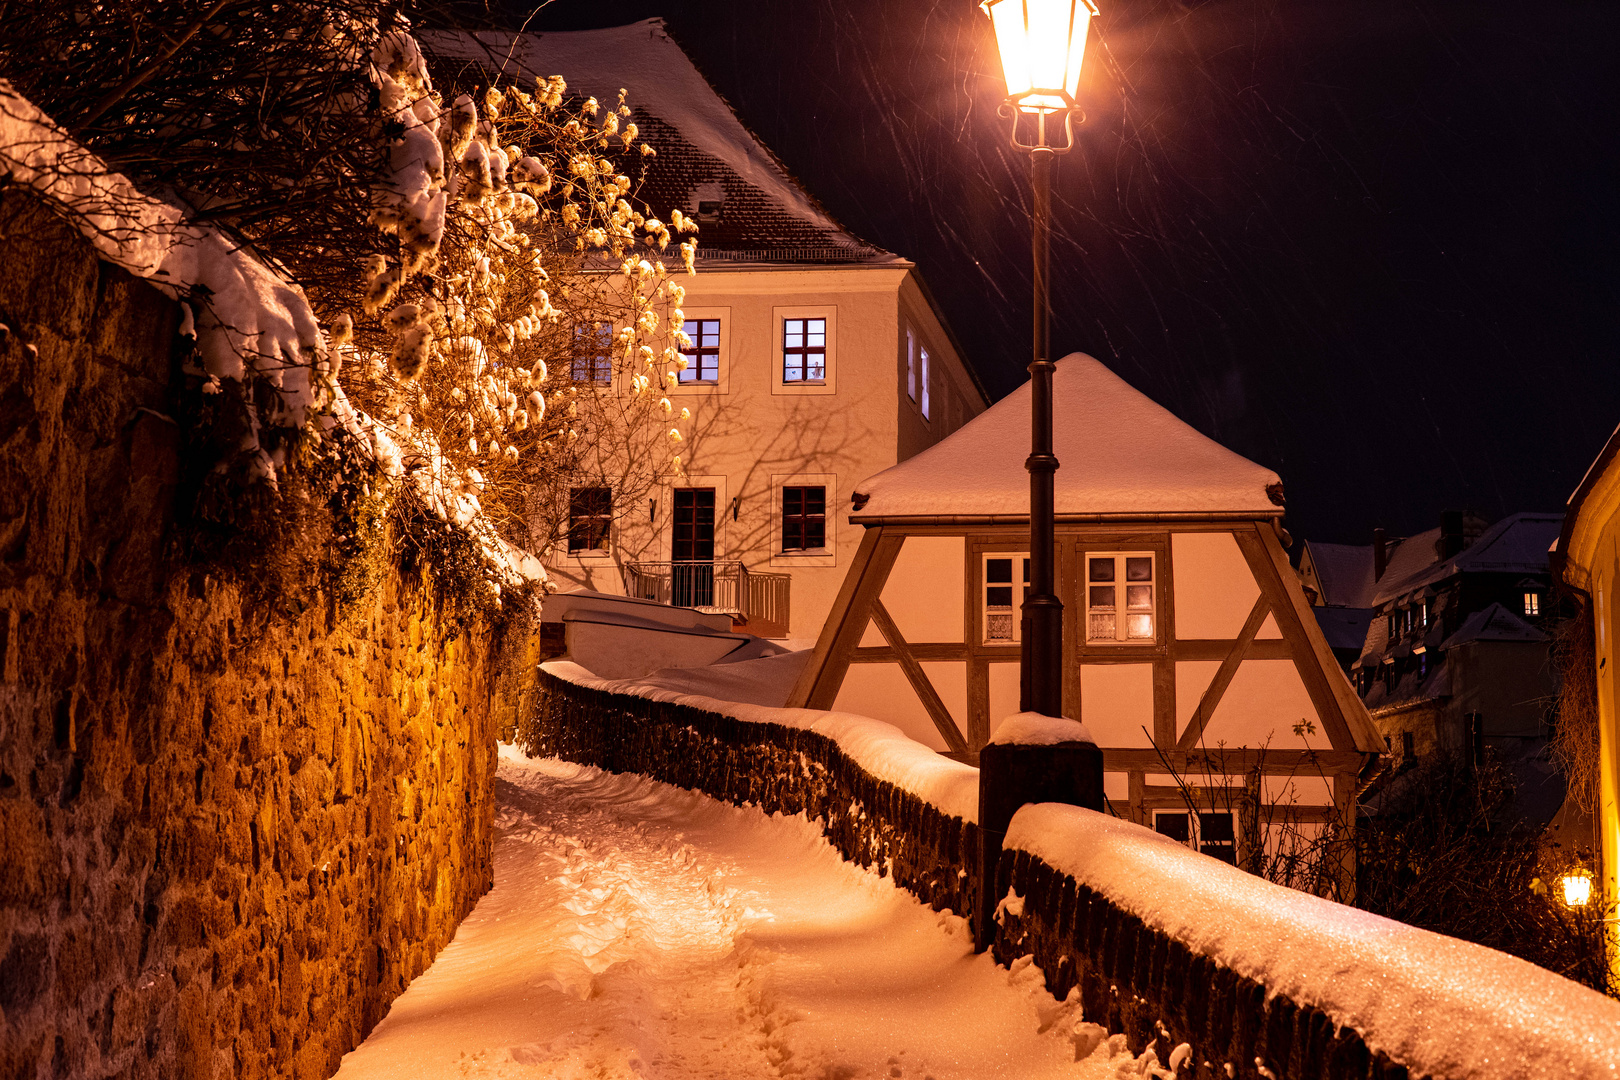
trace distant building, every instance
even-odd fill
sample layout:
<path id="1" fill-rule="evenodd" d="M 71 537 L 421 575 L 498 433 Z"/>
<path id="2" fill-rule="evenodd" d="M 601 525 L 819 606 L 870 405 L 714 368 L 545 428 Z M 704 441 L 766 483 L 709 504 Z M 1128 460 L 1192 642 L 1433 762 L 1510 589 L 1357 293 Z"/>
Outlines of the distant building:
<path id="1" fill-rule="evenodd" d="M 545 560 L 558 583 L 733 614 L 751 632 L 771 637 L 814 638 L 824 621 L 861 537 L 848 518 L 853 484 L 934 444 L 987 408 L 988 398 L 912 262 L 860 240 L 832 218 L 734 112 L 655 19 L 611 29 L 536 34 L 423 32 L 424 46 L 435 56 L 527 79 L 562 74 L 571 89 L 612 103 L 624 87 L 640 134 L 656 149 L 638 194 L 659 214 L 678 208 L 699 222 L 696 276 L 683 280 L 685 329 L 694 341 L 684 379 L 668 396 L 695 415 L 684 448 L 686 477 L 634 506 L 615 506 L 608 488 L 579 490 L 569 541 Z"/>
<path id="2" fill-rule="evenodd" d="M 1526 781 L 1550 782 L 1550 769 L 1538 763 L 1549 733 L 1548 720 L 1557 685 L 1549 657 L 1551 582 L 1548 552 L 1564 520 L 1557 514 L 1518 513 L 1490 525 L 1473 515 L 1447 511 L 1439 527 L 1406 539 L 1386 539 L 1379 529 L 1370 547 L 1306 543 L 1298 573 L 1324 627 L 1336 616 L 1349 628 L 1353 619 L 1367 618 L 1358 653 L 1348 666 L 1352 682 L 1398 764 L 1440 751 L 1473 753 L 1490 745 L 1519 772 L 1523 799 L 1551 814 L 1563 796 L 1556 782 L 1545 792 L 1523 790 Z"/>

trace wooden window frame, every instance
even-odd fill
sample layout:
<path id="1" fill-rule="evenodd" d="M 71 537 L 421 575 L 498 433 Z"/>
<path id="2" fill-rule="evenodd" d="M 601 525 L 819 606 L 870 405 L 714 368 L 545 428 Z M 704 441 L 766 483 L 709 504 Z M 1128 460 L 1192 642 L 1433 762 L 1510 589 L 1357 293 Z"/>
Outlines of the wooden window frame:
<path id="1" fill-rule="evenodd" d="M 602 486 L 570 488 L 567 548 L 569 556 L 576 556 L 606 553 L 610 548 L 612 525 L 612 489 Z M 598 493 L 606 494 L 605 501 L 597 508 L 582 508 L 583 501 Z M 592 545 L 591 540 L 599 541 Z"/>
<path id="2" fill-rule="evenodd" d="M 798 316 L 784 316 L 780 319 L 782 352 L 782 381 L 785 386 L 822 386 L 827 384 L 829 319 L 824 316 L 802 315 Z M 810 327 L 811 323 L 820 323 L 820 347 L 812 346 L 809 342 L 812 332 Z M 798 346 L 790 345 L 789 340 L 792 324 L 799 324 L 802 343 Z M 819 356 L 819 377 L 810 378 L 811 356 Z M 789 377 L 796 366 L 799 373 L 798 377 Z"/>
<path id="3" fill-rule="evenodd" d="M 1162 631 L 1159 617 L 1162 605 L 1159 589 L 1162 560 L 1160 553 L 1151 549 L 1093 550 L 1080 551 L 1077 587 L 1079 591 L 1081 636 L 1086 646 L 1137 649 L 1155 646 L 1161 641 Z M 1152 631 L 1146 638 L 1120 637 L 1121 630 L 1128 632 L 1130 614 L 1141 614 L 1140 609 L 1134 612 L 1129 606 L 1128 589 L 1133 583 L 1128 578 L 1128 559 L 1148 558 L 1150 562 L 1150 577 L 1145 583 L 1138 581 L 1136 585 L 1147 584 L 1151 604 L 1147 611 Z M 1116 618 L 1116 636 L 1112 638 L 1092 637 L 1092 589 L 1113 586 L 1115 603 L 1109 611 Z M 1116 563 L 1112 581 L 1093 583 L 1090 578 L 1091 561 L 1110 558 Z"/>
<path id="4" fill-rule="evenodd" d="M 827 486 L 818 484 L 794 484 L 781 487 L 781 554 L 790 555 L 813 554 L 827 550 Z M 821 512 L 813 514 L 809 512 L 806 492 L 819 492 Z M 790 493 L 797 493 L 800 500 L 800 513 L 790 513 Z M 813 527 L 818 533 L 818 543 L 812 544 L 808 542 L 814 536 L 809 532 Z M 796 546 L 789 543 L 794 537 L 795 529 L 802 543 Z"/>
<path id="5" fill-rule="evenodd" d="M 612 345 L 613 333 L 611 324 L 604 322 L 577 323 L 574 327 L 573 342 L 574 350 L 571 359 L 570 371 L 573 382 L 593 386 L 606 386 L 612 383 Z"/>
<path id="6" fill-rule="evenodd" d="M 677 385 L 690 386 L 697 385 L 718 386 L 720 382 L 720 359 L 723 324 L 719 317 L 688 318 L 682 328 L 694 327 L 698 330 L 696 337 L 688 330 L 688 336 L 692 343 L 691 348 L 680 350 L 680 355 L 688 361 L 687 367 L 677 373 Z M 713 323 L 713 345 L 703 343 L 704 327 Z M 711 361 L 709 374 L 704 372 L 705 361 Z"/>
<path id="7" fill-rule="evenodd" d="M 984 550 L 978 552 L 977 595 L 975 601 L 978 613 L 977 644 L 983 647 L 996 649 L 1013 648 L 1021 645 L 1022 605 L 1028 594 L 1030 554 L 1026 551 L 1014 550 Z M 1024 596 L 1010 605 L 1011 638 L 990 638 L 991 606 L 989 602 L 989 588 L 1002 587 L 1000 583 L 991 583 L 989 575 L 989 562 L 993 560 L 1007 559 L 1011 561 L 1010 578 L 1005 587 L 1012 591 L 1018 589 L 1017 570 L 1021 561 L 1024 577 Z"/>

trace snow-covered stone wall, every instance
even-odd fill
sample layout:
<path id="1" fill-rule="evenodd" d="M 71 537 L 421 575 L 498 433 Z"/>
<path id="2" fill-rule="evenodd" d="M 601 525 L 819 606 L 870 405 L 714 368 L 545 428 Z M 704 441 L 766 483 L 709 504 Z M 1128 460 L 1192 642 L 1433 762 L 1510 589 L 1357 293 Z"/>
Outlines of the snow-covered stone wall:
<path id="1" fill-rule="evenodd" d="M 604 688 L 580 669 L 583 679 L 570 680 L 542 670 L 535 703 L 518 718 L 517 741 L 532 755 L 548 755 L 613 771 L 638 773 L 732 803 L 756 805 L 769 812 L 800 813 L 820 822 L 829 841 L 849 860 L 888 875 L 936 909 L 970 912 L 977 883 L 972 871 L 979 838 L 976 823 L 949 812 L 897 779 L 885 779 L 856 760 L 861 748 L 846 746 L 835 736 L 792 721 L 809 711 L 735 707 L 760 717 L 746 720 L 719 710 L 723 703 L 669 694 L 646 696 Z"/>
<path id="2" fill-rule="evenodd" d="M 102 260 L 76 233 L 14 188 L 0 202 L 0 536 L 0 1076 L 326 1077 L 430 961 L 490 883 L 495 752 L 490 642 L 477 631 L 450 637 L 425 591 L 390 574 L 359 610 L 340 615 L 325 596 L 299 611 L 253 601 L 244 585 L 256 569 L 211 574 L 184 553 L 181 495 L 188 458 L 176 414 L 178 303 Z"/>
<path id="3" fill-rule="evenodd" d="M 1009 967 L 1030 956 L 1056 998 L 1079 998 L 1085 1019 L 1124 1034 L 1135 1055 L 1155 1043 L 1163 1077 L 1354 1080 L 1521 1080 L 1545 1075 L 1620 1078 L 1620 1004 L 1512 957 L 1270 884 L 1132 823 L 1074 806 L 1025 806 L 1012 821 L 996 873 L 996 958 Z M 674 692 L 645 682 L 597 680 L 575 665 L 554 662 L 541 669 L 536 704 L 520 713 L 517 737 L 530 752 L 647 776 L 735 803 L 815 818 L 845 858 L 883 871 L 934 907 L 967 912 L 978 888 L 977 827 L 957 765 L 931 753 L 915 761 L 889 740 L 890 725 L 845 714 L 736 704 Z"/>

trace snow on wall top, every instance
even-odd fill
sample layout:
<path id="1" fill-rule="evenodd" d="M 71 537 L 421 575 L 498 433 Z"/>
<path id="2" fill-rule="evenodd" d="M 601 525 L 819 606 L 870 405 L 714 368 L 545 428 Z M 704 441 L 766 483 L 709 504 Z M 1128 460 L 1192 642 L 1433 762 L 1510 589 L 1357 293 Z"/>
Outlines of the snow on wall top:
<path id="1" fill-rule="evenodd" d="M 1095 745 L 1095 740 L 1082 722 L 1067 717 L 1052 717 L 1034 712 L 1021 712 L 1004 719 L 997 727 L 990 741 L 994 745 L 1055 745 L 1066 742 L 1083 742 Z"/>
<path id="2" fill-rule="evenodd" d="M 864 244 L 831 218 L 788 173 L 776 156 L 748 129 L 667 32 L 661 19 L 650 19 L 624 26 L 595 30 L 513 34 L 505 31 L 423 31 L 418 37 L 434 57 L 464 61 L 526 79 L 563 75 L 571 93 L 589 94 L 609 106 L 622 88 L 632 109 L 654 121 L 642 132 L 659 153 L 648 166 L 648 196 L 684 198 L 695 181 L 709 178 L 691 167 L 694 155 L 713 158 L 759 195 L 728 190 L 723 220 L 699 232 L 700 251 L 731 239 L 744 239 L 749 247 L 776 247 L 846 249 L 843 261 L 856 254 L 895 262 L 896 257 Z M 772 215 L 757 197 L 786 214 Z M 745 237 L 731 237 L 741 223 Z M 654 205 L 655 212 L 667 213 L 670 207 Z"/>
<path id="3" fill-rule="evenodd" d="M 688 706 L 749 722 L 769 723 L 816 732 L 834 740 L 846 754 L 868 773 L 912 793 L 946 814 L 976 823 L 978 818 L 979 769 L 942 756 L 903 734 L 898 728 L 878 720 L 854 714 L 762 706 L 675 691 L 654 684 L 659 672 L 645 679 L 605 680 L 570 661 L 556 660 L 540 664 L 542 671 L 569 682 L 588 688 Z M 682 677 L 690 679 L 703 669 L 682 669 Z"/>
<path id="4" fill-rule="evenodd" d="M 1022 807 L 1010 824 L 1004 846 L 1030 852 L 1191 949 L 1301 1004 L 1313 1006 L 1361 1034 L 1368 1047 L 1406 1065 L 1413 1076 L 1522 1080 L 1544 1077 L 1620 1078 L 1620 1003 L 1517 958 L 1266 882 L 1137 825 L 1075 806 L 1041 804 Z"/>
<path id="5" fill-rule="evenodd" d="M 1061 465 L 1055 475 L 1055 509 L 1058 514 L 1127 514 L 1186 513 L 1281 514 L 1266 488 L 1281 484 L 1276 473 L 1244 458 L 1195 430 L 1086 354 L 1074 353 L 1057 363 L 1054 378 L 1054 449 Z M 1030 383 L 1025 384 L 942 442 L 856 486 L 869 500 L 851 519 L 857 522 L 894 517 L 949 515 L 963 517 L 1002 515 L 1028 516 L 1029 482 L 1024 463 L 1030 448 Z"/>

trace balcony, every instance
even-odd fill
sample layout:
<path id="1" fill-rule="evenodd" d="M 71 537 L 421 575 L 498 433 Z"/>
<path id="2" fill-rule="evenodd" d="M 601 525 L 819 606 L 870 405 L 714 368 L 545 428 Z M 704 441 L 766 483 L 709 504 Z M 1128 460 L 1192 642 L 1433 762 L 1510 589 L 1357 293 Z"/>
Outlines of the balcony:
<path id="1" fill-rule="evenodd" d="M 622 570 L 627 595 L 666 604 L 731 615 L 734 624 L 760 637 L 785 637 L 789 627 L 790 575 L 752 572 L 741 562 L 629 562 Z"/>

